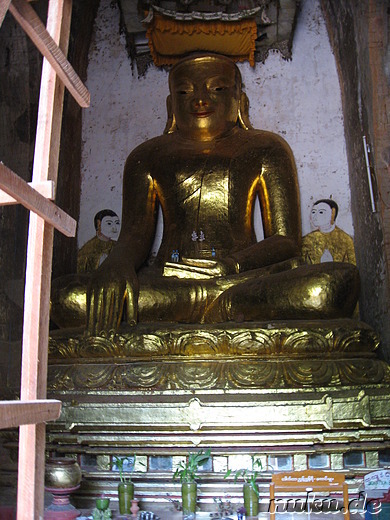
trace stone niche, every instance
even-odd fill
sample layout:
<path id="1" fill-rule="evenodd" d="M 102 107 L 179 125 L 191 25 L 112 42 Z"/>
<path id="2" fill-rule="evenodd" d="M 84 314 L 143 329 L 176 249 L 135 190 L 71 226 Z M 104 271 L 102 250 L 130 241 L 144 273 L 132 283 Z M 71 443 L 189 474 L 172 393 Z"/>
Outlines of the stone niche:
<path id="1" fill-rule="evenodd" d="M 242 485 L 224 481 L 225 468 L 243 463 L 233 458 L 258 454 L 265 463 L 285 469 L 305 469 L 314 463 L 325 469 L 341 470 L 346 473 L 352 491 L 359 487 L 359 475 L 388 464 L 388 450 L 390 446 L 389 411 L 389 368 L 377 355 L 380 341 L 376 332 L 364 325 L 352 333 L 346 322 L 335 332 L 334 327 L 302 330 L 291 324 L 270 324 L 233 330 L 182 330 L 180 339 L 169 327 L 145 330 L 136 338 L 123 329 L 118 335 L 86 339 L 81 331 L 75 331 L 71 338 L 59 332 L 51 334 L 48 394 L 63 400 L 63 413 L 59 421 L 47 426 L 47 447 L 50 454 L 77 456 L 83 470 L 83 484 L 75 498 L 79 506 L 90 506 L 97 495 L 105 491 L 115 500 L 118 475 L 109 469 L 112 455 L 135 453 L 146 463 L 146 470 L 136 469 L 136 485 L 145 510 L 152 502 L 166 503 L 179 497 L 179 484 L 171 481 L 174 465 L 190 451 L 200 448 L 212 448 L 212 466 L 207 468 L 202 479 L 201 504 L 203 509 L 210 509 L 216 496 L 226 492 L 238 503 Z M 382 342 L 382 358 L 387 351 L 389 334 L 387 277 L 378 287 L 378 274 L 385 263 L 381 242 L 381 220 L 370 214 L 368 196 L 363 192 L 365 167 L 360 150 L 360 122 L 356 90 L 360 80 L 366 89 L 370 76 L 369 65 L 363 52 L 365 15 L 352 1 L 334 2 L 323 0 L 322 4 L 329 17 L 329 27 L 334 30 L 333 44 L 340 67 L 343 71 L 342 84 L 355 229 L 358 242 L 358 259 L 363 281 L 361 309 L 365 320 L 379 332 Z M 79 210 L 81 139 L 81 122 L 79 109 L 66 99 L 60 179 L 59 198 L 70 198 L 61 206 L 77 219 Z M 92 0 L 75 6 L 70 58 L 84 79 L 91 32 L 98 2 Z M 17 433 L 1 432 L 2 456 L 2 497 L 11 497 L 17 470 L 15 451 Z M 75 270 L 76 244 L 68 246 L 58 239 L 55 250 L 54 271 L 56 276 Z M 368 96 L 363 99 L 363 122 L 374 120 Z M 270 475 L 266 469 L 262 480 L 261 497 L 267 497 Z M 2 224 L 9 230 L 17 217 L 3 212 Z M 23 168 L 29 172 L 32 140 L 30 135 Z M 359 52 L 355 49 L 353 27 L 361 27 L 358 40 L 363 42 Z M 5 230 L 3 251 L 13 251 L 10 233 Z M 34 50 L 28 49 L 29 66 L 34 66 Z M 21 121 L 15 116 L 10 128 L 20 129 Z M 17 380 L 9 378 L 9 387 L 16 394 Z M 9 35 L 4 49 L 17 45 Z M 367 249 L 367 230 L 374 243 Z M 1 148 L 11 150 L 15 143 L 8 143 Z M 19 237 L 25 240 L 25 222 Z M 2 131 L 0 139 L 3 145 L 6 134 Z M 162 463 L 154 458 L 167 457 Z M 6 275 L 17 278 L 19 272 Z M 356 70 L 362 71 L 357 82 Z M 6 325 L 12 312 L 8 310 Z M 329 352 L 324 360 L 323 349 Z"/>
<path id="2" fill-rule="evenodd" d="M 256 324 L 243 328 L 179 327 L 161 324 L 157 327 L 139 326 L 136 334 L 124 327 L 118 334 L 86 338 L 81 331 L 74 331 L 70 336 L 60 331 L 53 332 L 51 338 L 48 388 L 51 396 L 60 398 L 65 403 L 60 421 L 48 426 L 48 450 L 53 454 L 70 454 L 79 458 L 84 471 L 84 482 L 76 496 L 79 504 L 90 504 L 93 497 L 105 490 L 115 497 L 118 476 L 109 469 L 112 455 L 136 453 L 147 465 L 134 474 L 143 509 L 180 498 L 179 484 L 171 481 L 175 465 L 189 451 L 211 447 L 213 464 L 202 474 L 200 503 L 203 510 L 211 509 L 213 498 L 227 492 L 237 503 L 240 499 L 240 485 L 223 480 L 225 468 L 236 465 L 234 456 L 247 458 L 255 453 L 275 469 L 304 469 L 313 467 L 345 471 L 352 493 L 362 484 L 358 477 L 385 464 L 390 441 L 389 418 L 389 367 L 377 355 L 380 344 L 378 333 L 362 323 L 353 329 L 347 319 L 337 327 L 331 323 L 319 329 L 309 324 L 274 323 Z M 356 158 L 359 170 L 350 177 L 354 201 L 358 199 L 355 175 L 364 180 L 364 163 Z M 266 469 L 262 480 L 261 497 L 267 498 L 270 473 Z M 359 251 L 363 277 L 367 275 L 363 256 L 374 254 L 365 247 Z M 355 157 L 358 137 L 357 130 L 349 153 Z M 356 117 L 353 101 L 343 109 L 350 109 Z M 375 265 L 379 265 L 382 252 L 378 251 Z M 377 309 L 373 296 L 370 305 Z M 355 11 L 351 16 L 359 17 L 361 13 Z"/>

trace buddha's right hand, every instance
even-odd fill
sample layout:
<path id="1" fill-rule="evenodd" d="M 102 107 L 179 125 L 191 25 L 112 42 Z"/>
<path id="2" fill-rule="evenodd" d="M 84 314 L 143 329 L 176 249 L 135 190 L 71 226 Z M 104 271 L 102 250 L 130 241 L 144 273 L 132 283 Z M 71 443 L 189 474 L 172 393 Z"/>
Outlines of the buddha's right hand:
<path id="1" fill-rule="evenodd" d="M 106 269 L 102 266 L 91 278 L 87 294 L 87 333 L 91 335 L 97 335 L 102 331 L 108 331 L 112 330 L 117 331 L 121 322 L 124 309 L 126 313 L 125 320 L 132 325 L 136 323 L 138 297 L 138 279 L 135 271 L 131 270 L 126 276 L 119 274 L 114 270 Z"/>

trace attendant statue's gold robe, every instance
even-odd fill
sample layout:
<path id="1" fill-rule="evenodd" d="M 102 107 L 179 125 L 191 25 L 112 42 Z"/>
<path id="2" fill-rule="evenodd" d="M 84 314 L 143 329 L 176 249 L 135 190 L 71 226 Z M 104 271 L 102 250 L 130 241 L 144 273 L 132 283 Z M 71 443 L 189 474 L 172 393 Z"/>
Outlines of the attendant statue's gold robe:
<path id="1" fill-rule="evenodd" d="M 353 240 L 351 236 L 336 226 L 333 230 L 327 233 L 317 230 L 314 231 L 304 236 L 302 240 L 302 255 L 307 263 L 312 264 L 321 263 L 321 259 L 327 249 L 335 262 L 346 262 L 356 265 L 356 260 Z"/>
<path id="2" fill-rule="evenodd" d="M 77 273 L 83 273 L 95 271 L 108 256 L 110 253 L 114 244 L 114 240 L 101 240 L 97 235 L 84 244 L 80 249 L 78 253 L 77 264 Z"/>

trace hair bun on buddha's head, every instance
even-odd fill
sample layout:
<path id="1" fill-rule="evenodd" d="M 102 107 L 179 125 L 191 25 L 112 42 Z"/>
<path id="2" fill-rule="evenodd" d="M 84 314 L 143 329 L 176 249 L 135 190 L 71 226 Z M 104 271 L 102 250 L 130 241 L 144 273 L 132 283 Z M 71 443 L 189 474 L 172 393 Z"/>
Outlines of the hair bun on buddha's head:
<path id="1" fill-rule="evenodd" d="M 225 55 L 216 53 L 208 52 L 191 52 L 184 56 L 173 65 L 170 70 L 169 75 L 170 76 L 182 65 L 190 61 L 207 61 L 211 62 L 214 61 L 218 62 L 218 61 L 229 64 L 235 71 L 236 76 L 239 81 L 239 86 L 241 89 L 242 80 L 240 71 L 236 64 L 232 59 Z"/>

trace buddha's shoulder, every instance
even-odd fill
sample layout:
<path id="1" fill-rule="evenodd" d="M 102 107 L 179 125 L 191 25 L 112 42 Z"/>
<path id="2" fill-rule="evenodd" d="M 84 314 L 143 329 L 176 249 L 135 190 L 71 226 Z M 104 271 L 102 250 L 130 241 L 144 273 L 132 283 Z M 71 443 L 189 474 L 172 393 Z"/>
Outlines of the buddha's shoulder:
<path id="1" fill-rule="evenodd" d="M 165 135 L 161 136 L 155 137 L 144 142 L 132 149 L 127 158 L 125 168 L 135 168 L 139 165 L 147 166 L 156 156 L 160 150 L 164 150 Z"/>
<path id="2" fill-rule="evenodd" d="M 160 150 L 158 149 L 164 150 L 167 145 L 172 141 L 169 134 L 164 134 L 159 136 L 151 138 L 144 142 L 139 145 L 132 150 L 129 157 L 135 157 L 148 155 L 152 151 Z"/>
<path id="3" fill-rule="evenodd" d="M 253 147 L 263 149 L 270 148 L 285 149 L 289 151 L 290 147 L 286 140 L 280 135 L 273 132 L 259 129 L 250 129 L 248 130 L 243 130 L 239 132 L 240 139 L 250 147 Z"/>
<path id="4" fill-rule="evenodd" d="M 267 150 L 279 151 L 291 149 L 285 139 L 279 135 L 270 131 L 254 129 L 245 130 L 237 127 L 232 134 L 220 140 L 216 140 L 216 146 L 226 147 L 231 153 L 240 155 L 249 151 L 253 152 L 257 150 L 260 152 Z M 129 155 L 128 160 L 145 163 L 149 161 L 155 161 L 157 157 L 169 156 L 179 151 L 185 150 L 189 153 L 198 151 L 199 143 L 181 140 L 179 135 L 172 134 L 163 134 L 163 135 L 152 138 L 137 146 Z"/>

